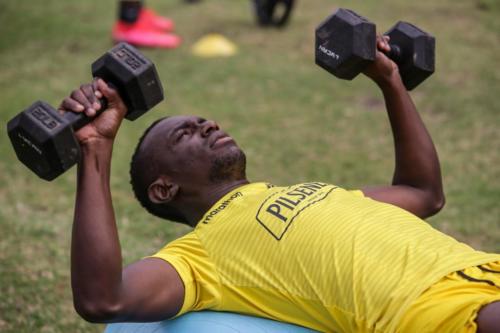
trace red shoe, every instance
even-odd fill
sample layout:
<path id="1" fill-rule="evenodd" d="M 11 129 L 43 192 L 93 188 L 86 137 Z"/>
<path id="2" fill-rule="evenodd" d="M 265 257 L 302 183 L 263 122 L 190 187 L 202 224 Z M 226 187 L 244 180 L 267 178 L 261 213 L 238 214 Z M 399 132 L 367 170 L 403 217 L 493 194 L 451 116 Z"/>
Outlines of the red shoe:
<path id="1" fill-rule="evenodd" d="M 174 27 L 174 22 L 166 17 L 163 17 L 155 13 L 153 10 L 143 7 L 139 14 L 138 23 L 141 24 L 147 25 L 153 28 L 158 30 L 169 31 L 173 31 Z"/>
<path id="2" fill-rule="evenodd" d="M 136 22 L 132 24 L 125 23 L 121 21 L 117 21 L 112 30 L 112 37 L 115 42 L 126 42 L 133 45 L 141 47 L 173 48 L 178 47 L 181 43 L 181 38 L 178 36 L 170 33 L 162 32 L 155 30 L 150 27 L 148 28 Z"/>

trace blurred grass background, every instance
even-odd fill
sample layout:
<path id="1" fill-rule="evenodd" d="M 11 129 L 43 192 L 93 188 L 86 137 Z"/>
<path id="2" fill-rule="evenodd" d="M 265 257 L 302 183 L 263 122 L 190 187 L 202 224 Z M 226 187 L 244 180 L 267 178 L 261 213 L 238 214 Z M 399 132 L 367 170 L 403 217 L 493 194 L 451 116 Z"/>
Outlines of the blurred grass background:
<path id="1" fill-rule="evenodd" d="M 424 0 L 412 3 L 402 0 L 358 1 L 298 0 L 289 26 L 282 30 L 256 28 L 249 0 L 205 0 L 193 6 L 180 0 L 148 1 L 147 5 L 160 13 L 175 20 L 177 33 L 185 40 L 181 48 L 172 51 L 148 49 L 144 51 L 156 64 L 165 87 L 166 101 L 133 123 L 123 123 L 114 152 L 112 186 L 125 264 L 150 254 L 170 240 L 183 234 L 188 229 L 148 216 L 134 199 L 128 181 L 128 165 L 134 147 L 143 130 L 156 118 L 170 114 L 195 114 L 214 119 L 237 140 L 248 156 L 248 175 L 251 180 L 287 184 L 310 180 L 328 181 L 347 188 L 386 183 L 391 179 L 393 167 L 392 137 L 380 93 L 370 81 L 362 77 L 350 82 L 338 80 L 313 63 L 314 27 L 337 7 L 350 8 L 376 22 L 380 32 L 386 31 L 398 20 L 409 21 L 434 34 L 437 40 L 437 72 L 411 94 L 434 139 L 441 158 L 447 202 L 443 212 L 428 221 L 445 232 L 482 250 L 500 252 L 500 121 L 498 99 L 500 88 L 500 3 L 495 0 Z M 55 106 L 72 90 L 90 79 L 90 63 L 112 46 L 110 30 L 116 16 L 116 1 L 0 0 L 0 157 L 0 332 L 101 332 L 104 326 L 88 324 L 78 317 L 72 307 L 69 268 L 69 250 L 75 183 L 74 168 L 50 184 L 40 180 L 17 161 L 6 134 L 6 122 L 37 99 L 43 99 Z M 212 32 L 222 33 L 239 46 L 240 53 L 233 58 L 201 59 L 190 55 L 190 47 L 199 37 Z"/>

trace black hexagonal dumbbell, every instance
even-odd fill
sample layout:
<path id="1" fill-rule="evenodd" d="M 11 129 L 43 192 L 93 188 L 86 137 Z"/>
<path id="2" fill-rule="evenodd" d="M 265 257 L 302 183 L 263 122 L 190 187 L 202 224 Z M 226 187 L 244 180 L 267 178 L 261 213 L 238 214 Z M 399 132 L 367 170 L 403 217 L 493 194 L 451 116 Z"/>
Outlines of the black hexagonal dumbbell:
<path id="1" fill-rule="evenodd" d="M 316 32 L 316 47 L 315 56 L 317 64 L 339 78 L 350 80 L 363 71 L 367 65 L 375 59 L 376 43 L 376 30 L 375 25 L 363 17 L 350 10 L 340 8 L 317 27 Z M 411 90 L 418 85 L 434 72 L 435 62 L 435 38 L 412 24 L 400 21 L 384 34 L 390 37 L 390 43 L 391 51 L 387 54 L 398 66 L 404 84 L 407 89 Z"/>
<path id="2" fill-rule="evenodd" d="M 53 180 L 80 160 L 80 147 L 74 134 L 75 131 L 93 120 L 82 113 L 67 112 L 62 115 L 47 103 L 38 100 L 25 110 L 9 121 L 7 126 L 8 134 L 18 159 L 41 178 L 47 180 Z M 163 100 L 163 89 L 156 70 L 154 64 L 136 49 L 125 43 L 120 43 L 107 52 L 92 64 L 92 73 L 94 77 L 100 77 L 117 90 L 128 109 L 126 119 L 134 120 Z M 102 99 L 102 111 L 106 108 L 106 100 Z"/>

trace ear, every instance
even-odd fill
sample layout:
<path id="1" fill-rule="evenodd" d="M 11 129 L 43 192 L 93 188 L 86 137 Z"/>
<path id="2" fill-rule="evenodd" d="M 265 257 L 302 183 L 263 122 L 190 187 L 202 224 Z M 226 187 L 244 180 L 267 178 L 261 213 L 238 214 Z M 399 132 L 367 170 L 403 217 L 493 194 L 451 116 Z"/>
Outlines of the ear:
<path id="1" fill-rule="evenodd" d="M 148 190 L 148 196 L 150 200 L 154 203 L 158 204 L 162 204 L 167 203 L 174 199 L 177 194 L 179 190 L 179 186 L 176 184 L 171 182 L 162 175 L 151 184 L 149 185 Z"/>

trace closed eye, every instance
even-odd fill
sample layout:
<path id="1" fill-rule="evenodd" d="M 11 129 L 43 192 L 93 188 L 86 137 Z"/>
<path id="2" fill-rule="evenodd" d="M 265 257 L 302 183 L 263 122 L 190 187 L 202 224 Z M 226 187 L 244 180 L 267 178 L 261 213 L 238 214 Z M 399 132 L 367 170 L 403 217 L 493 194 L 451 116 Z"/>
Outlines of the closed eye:
<path id="1" fill-rule="evenodd" d="M 177 130 L 176 137 L 175 141 L 178 142 L 185 136 L 189 134 L 188 131 L 188 129 L 182 129 L 178 131 Z"/>
<path id="2" fill-rule="evenodd" d="M 195 120 L 187 121 L 182 124 L 175 129 L 174 129 L 172 137 L 174 144 L 176 144 L 182 140 L 185 136 L 190 135 L 194 133 L 196 127 L 207 121 L 206 119 L 202 118 L 196 118 Z"/>

